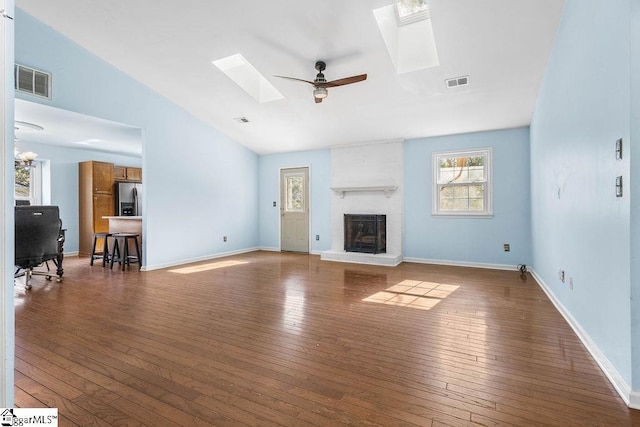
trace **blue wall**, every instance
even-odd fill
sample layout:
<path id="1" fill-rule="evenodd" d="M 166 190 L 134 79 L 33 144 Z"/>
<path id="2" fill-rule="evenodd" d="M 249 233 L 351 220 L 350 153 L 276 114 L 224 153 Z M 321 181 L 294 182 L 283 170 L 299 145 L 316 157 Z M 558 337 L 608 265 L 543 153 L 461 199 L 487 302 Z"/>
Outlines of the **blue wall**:
<path id="1" fill-rule="evenodd" d="M 143 263 L 150 269 L 205 258 L 215 255 L 258 247 L 258 156 L 162 97 L 22 11 L 16 9 L 15 20 L 15 62 L 52 73 L 53 97 L 51 101 L 19 95 L 20 98 L 138 127 L 143 130 L 143 179 L 146 188 L 144 230 L 146 250 L 143 254 Z M 228 236 L 228 242 L 223 242 L 223 235 Z"/>
<path id="2" fill-rule="evenodd" d="M 538 276 L 614 367 L 627 384 L 631 384 L 630 251 L 630 185 L 624 197 L 615 198 L 615 178 L 622 174 L 624 183 L 630 184 L 629 158 L 633 148 L 630 143 L 630 80 L 629 1 L 568 0 L 540 91 L 531 127 L 532 224 L 534 267 Z M 625 140 L 624 159 L 616 162 L 614 152 L 615 142 L 619 137 Z M 559 268 L 575 279 L 573 290 L 558 280 Z"/>
<path id="3" fill-rule="evenodd" d="M 492 265 L 498 267 L 514 267 L 518 264 L 531 264 L 529 153 L 529 128 L 514 129 L 419 139 L 407 141 L 404 145 L 404 257 L 413 260 L 448 262 L 475 265 Z M 432 152 L 447 150 L 461 150 L 493 147 L 493 202 L 494 214 L 492 218 L 456 218 L 432 216 Z M 504 252 L 503 243 L 510 243 L 510 252 Z"/>
<path id="4" fill-rule="evenodd" d="M 310 170 L 311 214 L 310 218 L 311 240 L 311 252 L 318 253 L 331 248 L 331 176 L 330 149 L 267 155 L 261 156 L 259 160 L 259 214 L 260 248 L 274 250 L 280 250 L 280 196 L 279 181 L 281 168 L 301 167 L 308 166 Z M 316 235 L 320 235 L 320 241 L 315 240 Z M 274 200 L 278 206 L 273 207 Z"/>
<path id="5" fill-rule="evenodd" d="M 640 138 L 640 79 L 636 76 L 640 76 L 640 24 L 640 2 L 634 0 L 631 4 L 630 23 L 636 23 L 630 26 L 631 30 L 631 41 L 630 45 L 631 59 L 631 68 L 630 75 L 636 77 L 631 79 L 631 136 L 630 140 L 636 142 L 630 162 L 630 178 L 634 185 L 630 186 L 631 210 L 631 297 L 632 354 L 633 377 L 632 384 L 634 390 L 640 390 L 640 187 L 639 183 L 640 167 L 640 156 L 637 149 Z M 637 405 L 640 409 L 640 400 Z"/>
<path id="6" fill-rule="evenodd" d="M 140 158 L 105 153 L 94 151 L 56 146 L 20 141 L 19 146 L 22 151 L 32 151 L 38 153 L 38 160 L 48 160 L 50 167 L 51 204 L 59 206 L 61 219 L 66 230 L 65 253 L 79 252 L 79 224 L 78 163 L 89 160 L 102 161 L 125 166 L 141 166 Z"/>

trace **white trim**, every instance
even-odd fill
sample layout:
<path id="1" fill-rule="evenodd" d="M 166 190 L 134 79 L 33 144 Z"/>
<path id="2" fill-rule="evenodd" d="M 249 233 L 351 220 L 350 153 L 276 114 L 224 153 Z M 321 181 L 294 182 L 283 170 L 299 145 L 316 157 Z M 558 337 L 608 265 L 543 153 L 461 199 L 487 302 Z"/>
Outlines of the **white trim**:
<path id="1" fill-rule="evenodd" d="M 0 210 L 0 237 L 2 248 L 0 252 L 0 284 L 0 330 L 2 334 L 0 341 L 0 406 L 11 409 L 14 405 L 14 397 L 15 317 L 13 280 L 14 254 L 14 167 L 8 167 L 13 159 L 14 135 L 14 114 L 15 94 L 13 82 L 14 50 L 14 23 L 13 18 L 15 9 L 13 0 L 0 0 L 0 7 L 9 17 L 0 16 L 0 28 L 2 44 L 0 48 L 0 116 L 0 171 L 0 199 L 2 203 Z"/>
<path id="2" fill-rule="evenodd" d="M 439 265 L 453 266 L 460 267 L 481 268 L 485 269 L 506 270 L 518 270 L 518 265 L 482 263 L 462 261 L 446 260 L 427 259 L 408 257 L 404 257 L 404 262 L 417 263 Z"/>
<path id="3" fill-rule="evenodd" d="M 14 193 L 14 200 L 26 200 L 32 205 L 40 205 L 44 204 L 43 189 L 43 176 L 44 160 L 34 160 L 32 166 L 27 168 L 29 172 L 29 197 L 19 197 L 15 196 L 15 190 Z M 16 165 L 14 162 L 14 173 L 15 175 Z M 17 165 L 18 168 L 23 166 Z"/>
<path id="4" fill-rule="evenodd" d="M 391 196 L 391 192 L 395 191 L 399 187 L 396 185 L 391 185 L 387 186 L 372 186 L 350 187 L 331 187 L 330 189 L 340 195 L 340 198 L 344 198 L 346 192 L 384 192 L 386 197 L 388 198 Z"/>
<path id="5" fill-rule="evenodd" d="M 570 326 L 591 355 L 627 406 L 638 409 L 640 409 L 640 393 L 636 392 L 632 393 L 632 389 L 583 328 L 580 324 L 556 297 L 549 287 L 533 269 L 529 269 L 535 280 Z"/>
<path id="6" fill-rule="evenodd" d="M 282 252 L 279 248 L 275 247 L 259 247 L 258 249 L 259 251 L 274 252 Z M 320 250 L 314 250 L 309 253 L 311 255 L 321 255 L 322 251 Z"/>
<path id="7" fill-rule="evenodd" d="M 493 217 L 493 151 L 492 147 L 485 147 L 485 148 L 438 151 L 432 152 L 432 215 L 442 217 L 490 218 Z M 449 185 L 464 186 L 471 185 L 474 183 L 446 184 L 439 183 L 439 173 L 440 169 L 438 159 L 443 156 L 450 157 L 463 157 L 484 156 L 486 161 L 485 166 L 485 177 L 484 181 L 476 183 L 484 185 L 485 189 L 484 194 L 484 209 L 482 212 L 465 211 L 441 211 L 439 208 L 439 187 L 443 185 Z"/>
<path id="8" fill-rule="evenodd" d="M 204 256 L 187 259 L 149 266 L 142 266 L 140 271 L 149 271 L 167 268 L 186 264 L 198 262 L 220 258 L 235 255 L 247 253 L 252 252 L 259 250 L 259 248 L 255 247 L 253 248 L 249 248 L 238 250 L 225 252 L 216 254 L 212 254 Z"/>
<path id="9" fill-rule="evenodd" d="M 311 164 L 299 166 L 280 166 L 278 172 L 278 193 L 279 197 L 278 204 L 280 205 L 280 209 L 278 209 L 278 214 L 279 218 L 278 223 L 278 247 L 277 251 L 281 251 L 282 229 L 281 231 L 282 223 L 282 213 L 284 208 L 282 205 L 282 184 L 281 179 L 283 170 L 292 169 L 299 169 L 306 168 L 308 177 L 307 182 L 307 193 L 308 221 L 308 248 L 307 253 L 311 253 L 311 249 L 313 244 L 312 225 L 312 190 L 311 179 L 312 175 Z"/>
<path id="10" fill-rule="evenodd" d="M 628 405 L 630 408 L 640 410 L 640 392 L 636 391 L 631 391 Z"/>

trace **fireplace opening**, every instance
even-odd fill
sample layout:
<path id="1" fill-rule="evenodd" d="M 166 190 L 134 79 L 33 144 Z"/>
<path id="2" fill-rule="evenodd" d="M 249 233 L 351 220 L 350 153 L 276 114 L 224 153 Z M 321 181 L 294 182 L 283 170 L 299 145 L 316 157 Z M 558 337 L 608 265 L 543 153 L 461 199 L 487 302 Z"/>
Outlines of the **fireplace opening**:
<path id="1" fill-rule="evenodd" d="M 380 253 L 386 253 L 386 215 L 344 214 L 344 250 L 347 252 L 356 252 L 377 254 Z"/>

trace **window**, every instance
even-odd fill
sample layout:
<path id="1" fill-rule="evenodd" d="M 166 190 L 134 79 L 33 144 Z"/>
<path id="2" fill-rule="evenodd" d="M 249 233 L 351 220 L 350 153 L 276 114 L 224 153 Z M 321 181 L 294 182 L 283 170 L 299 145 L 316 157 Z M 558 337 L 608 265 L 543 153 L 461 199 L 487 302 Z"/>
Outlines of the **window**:
<path id="1" fill-rule="evenodd" d="M 437 215 L 464 216 L 492 216 L 492 188 L 491 183 L 492 171 L 491 166 L 492 150 L 489 148 L 471 151 L 438 152 L 433 154 L 433 203 L 432 214 Z"/>
<path id="2" fill-rule="evenodd" d="M 17 205 L 21 201 L 27 202 L 31 205 L 38 205 L 42 204 L 41 175 L 42 163 L 36 160 L 31 167 L 26 167 L 17 161 L 15 164 L 15 175 L 14 194 Z"/>
<path id="3" fill-rule="evenodd" d="M 304 187 L 304 173 L 292 173 L 285 175 L 285 212 L 305 212 Z"/>

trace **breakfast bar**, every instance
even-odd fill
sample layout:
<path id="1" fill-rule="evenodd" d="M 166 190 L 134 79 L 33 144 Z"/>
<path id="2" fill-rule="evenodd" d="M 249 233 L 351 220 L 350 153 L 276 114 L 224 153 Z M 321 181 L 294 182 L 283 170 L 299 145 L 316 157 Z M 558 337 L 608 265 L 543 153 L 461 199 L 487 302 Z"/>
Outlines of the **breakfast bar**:
<path id="1" fill-rule="evenodd" d="M 102 216 L 109 221 L 109 233 L 134 233 L 139 235 L 140 242 L 142 239 L 142 216 Z"/>
<path id="2" fill-rule="evenodd" d="M 137 234 L 140 247 L 142 251 L 142 216 L 104 216 L 101 218 L 109 220 L 109 233 L 113 234 L 120 233 L 128 233 Z M 136 254 L 135 247 L 131 241 L 128 246 L 128 254 Z"/>

